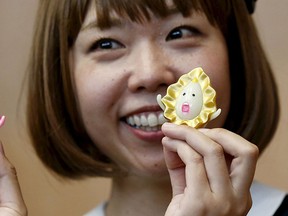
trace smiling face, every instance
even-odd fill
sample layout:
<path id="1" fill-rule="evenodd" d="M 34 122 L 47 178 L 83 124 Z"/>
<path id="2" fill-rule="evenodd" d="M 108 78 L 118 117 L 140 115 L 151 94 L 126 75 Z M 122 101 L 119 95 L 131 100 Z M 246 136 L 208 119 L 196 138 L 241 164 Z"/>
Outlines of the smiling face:
<path id="1" fill-rule="evenodd" d="M 132 22 L 129 18 L 120 18 L 117 14 L 112 14 L 112 26 L 108 28 L 99 28 L 96 24 L 95 6 L 92 4 L 88 11 L 80 32 L 70 52 L 70 67 L 73 74 L 78 106 L 87 132 L 98 148 L 121 167 L 129 172 L 137 175 L 160 176 L 167 172 L 163 156 L 161 141 L 163 134 L 159 129 L 163 119 L 163 114 L 155 99 L 158 93 L 164 95 L 168 86 L 177 81 L 180 76 L 194 68 L 201 66 L 209 76 L 214 87 L 217 92 L 217 106 L 222 109 L 222 114 L 210 126 L 221 127 L 226 119 L 230 101 L 229 69 L 226 44 L 220 30 L 212 26 L 203 14 L 195 13 L 185 18 L 172 7 L 170 15 L 164 18 L 157 18 L 151 14 L 151 20 L 140 23 Z"/>

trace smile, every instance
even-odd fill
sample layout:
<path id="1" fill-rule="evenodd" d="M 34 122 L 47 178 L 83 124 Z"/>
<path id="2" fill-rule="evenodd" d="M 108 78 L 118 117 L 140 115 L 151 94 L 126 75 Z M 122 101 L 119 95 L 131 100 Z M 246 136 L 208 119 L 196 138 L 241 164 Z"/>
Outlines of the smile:
<path id="1" fill-rule="evenodd" d="M 167 121 L 164 116 L 163 113 L 164 112 L 156 112 L 158 113 L 152 112 L 151 113 L 147 113 L 137 114 L 127 117 L 126 120 L 127 124 L 135 128 L 147 131 L 158 131 L 161 127 L 161 125 Z"/>

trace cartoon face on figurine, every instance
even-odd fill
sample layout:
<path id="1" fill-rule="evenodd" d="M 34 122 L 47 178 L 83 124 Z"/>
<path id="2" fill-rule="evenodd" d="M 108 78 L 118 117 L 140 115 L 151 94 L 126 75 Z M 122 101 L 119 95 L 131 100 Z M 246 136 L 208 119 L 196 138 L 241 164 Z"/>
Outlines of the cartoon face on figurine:
<path id="1" fill-rule="evenodd" d="M 212 120 L 219 116 L 221 112 L 221 108 L 217 110 L 216 103 L 216 94 L 215 90 L 211 87 L 209 78 L 200 67 L 195 69 L 186 74 L 181 76 L 177 83 L 170 85 L 167 90 L 167 94 L 162 98 L 160 94 L 157 97 L 157 101 L 160 107 L 163 109 L 165 118 L 169 120 L 170 122 L 178 124 L 184 124 L 195 128 L 204 127 L 207 123 L 207 122 Z"/>
<path id="2" fill-rule="evenodd" d="M 203 95 L 200 84 L 195 80 L 197 79 L 193 80 L 186 86 L 184 88 L 180 93 L 178 97 L 176 98 L 175 111 L 178 117 L 184 120 L 190 120 L 196 118 L 200 113 L 202 109 L 203 99 Z"/>

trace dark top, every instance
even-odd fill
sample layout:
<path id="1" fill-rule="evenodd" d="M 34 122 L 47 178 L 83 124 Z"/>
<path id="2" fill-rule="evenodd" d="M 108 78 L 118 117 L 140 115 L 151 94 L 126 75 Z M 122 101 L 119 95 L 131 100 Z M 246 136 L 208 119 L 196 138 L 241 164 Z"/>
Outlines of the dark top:
<path id="1" fill-rule="evenodd" d="M 283 201 L 280 206 L 277 210 L 273 216 L 288 216 L 288 193 L 283 200 Z"/>

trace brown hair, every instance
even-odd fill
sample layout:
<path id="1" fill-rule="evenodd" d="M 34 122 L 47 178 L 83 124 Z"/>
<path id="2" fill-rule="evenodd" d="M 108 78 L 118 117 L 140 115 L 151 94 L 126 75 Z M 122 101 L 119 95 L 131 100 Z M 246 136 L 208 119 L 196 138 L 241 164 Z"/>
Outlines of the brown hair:
<path id="1" fill-rule="evenodd" d="M 39 6 L 32 50 L 28 71 L 29 80 L 27 114 L 28 125 L 33 144 L 38 155 L 46 166 L 62 176 L 73 178 L 78 178 L 88 176 L 112 176 L 117 174 L 119 170 L 107 157 L 100 152 L 84 130 L 83 124 L 78 112 L 68 61 L 68 52 L 73 45 L 79 32 L 89 6 L 91 2 L 87 0 L 41 0 Z M 225 124 L 226 128 L 239 134 L 257 145 L 261 152 L 266 146 L 275 132 L 279 114 L 279 107 L 276 87 L 271 70 L 260 44 L 252 19 L 248 13 L 243 0 L 174 0 L 174 5 L 185 17 L 193 10 L 203 11 L 211 24 L 220 28 L 227 41 L 229 54 L 232 92 L 231 97 L 231 107 Z M 160 17 L 164 17 L 168 14 L 165 0 L 94 0 L 96 4 L 98 25 L 104 28 L 110 25 L 109 11 L 113 10 L 121 16 L 128 16 L 132 21 L 140 22 L 144 19 L 150 19 L 148 10 Z"/>

